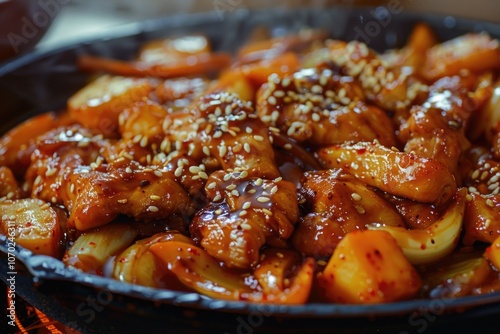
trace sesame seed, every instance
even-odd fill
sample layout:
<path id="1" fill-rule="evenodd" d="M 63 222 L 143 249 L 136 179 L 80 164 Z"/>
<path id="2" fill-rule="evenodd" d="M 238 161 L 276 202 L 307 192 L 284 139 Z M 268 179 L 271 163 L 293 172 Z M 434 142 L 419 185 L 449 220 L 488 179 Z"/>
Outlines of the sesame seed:
<path id="1" fill-rule="evenodd" d="M 133 172 L 131 168 L 129 167 L 128 167 L 125 169 L 126 173 L 132 173 Z"/>
<path id="2" fill-rule="evenodd" d="M 285 77 L 284 79 L 283 77 L 282 83 L 281 81 L 282 86 L 286 88 L 287 87 L 290 85 L 291 81 L 290 77 Z"/>
<path id="3" fill-rule="evenodd" d="M 134 158 L 130 153 L 126 152 L 124 152 L 123 155 L 124 157 L 130 160 L 134 160 Z"/>
<path id="4" fill-rule="evenodd" d="M 477 188 L 476 188 L 472 186 L 471 185 L 468 189 L 470 193 L 478 193 Z"/>
<path id="5" fill-rule="evenodd" d="M 270 193 L 272 194 L 274 194 L 278 191 L 278 187 L 279 186 L 275 185 L 271 188 Z"/>
<path id="6" fill-rule="evenodd" d="M 176 177 L 180 177 L 181 176 L 183 171 L 183 167 L 181 166 L 179 166 L 179 168 L 178 166 L 174 172 L 174 174 Z"/>
<path id="7" fill-rule="evenodd" d="M 208 174 L 206 172 L 202 171 L 198 173 L 198 176 L 202 179 L 206 179 L 204 180 L 208 179 Z"/>
<path id="8" fill-rule="evenodd" d="M 269 96 L 267 100 L 269 104 L 274 105 L 278 104 L 277 103 L 277 101 L 276 97 L 272 96 Z"/>
<path id="9" fill-rule="evenodd" d="M 288 143 L 283 146 L 286 150 L 291 150 L 293 148 L 292 144 Z"/>
<path id="10" fill-rule="evenodd" d="M 248 194 L 252 194 L 256 193 L 256 189 L 251 189 L 247 191 Z"/>
<path id="11" fill-rule="evenodd" d="M 275 254 L 278 256 L 276 257 L 280 258 L 284 258 L 284 255 L 281 253 L 279 252 Z"/>
<path id="12" fill-rule="evenodd" d="M 46 172 L 45 175 L 45 176 L 49 177 L 55 175 L 57 171 L 57 169 L 55 168 L 51 168 L 49 167 Z"/>
<path id="13" fill-rule="evenodd" d="M 141 140 L 140 142 L 140 146 L 144 148 L 145 147 L 147 146 L 148 142 L 148 138 L 144 136 Z"/>
<path id="14" fill-rule="evenodd" d="M 243 148 L 245 151 L 245 152 L 250 153 L 251 149 L 251 147 L 249 143 L 244 143 Z"/>
<path id="15" fill-rule="evenodd" d="M 471 176 L 472 179 L 474 180 L 478 178 L 480 173 L 479 170 L 474 170 L 474 171 Z"/>
<path id="16" fill-rule="evenodd" d="M 247 211 L 245 210 L 241 210 L 238 215 L 241 217 L 246 215 L 247 213 Z M 242 225 L 244 224 L 239 225 L 244 229 Z M 248 224 L 247 226 L 249 226 Z"/>
<path id="17" fill-rule="evenodd" d="M 213 199 L 214 202 L 220 201 L 222 198 L 223 197 L 219 194 L 217 194 Z"/>
<path id="18" fill-rule="evenodd" d="M 312 116 L 312 120 L 316 122 L 320 121 L 321 118 L 319 114 L 317 113 L 313 113 Z"/>
<path id="19" fill-rule="evenodd" d="M 278 177 L 272 181 L 276 183 L 277 183 L 281 181 L 282 181 L 283 178 L 281 177 Z"/>
<path id="20" fill-rule="evenodd" d="M 247 201 L 248 202 L 245 202 L 242 206 L 243 209 L 246 210 L 250 208 L 251 206 L 251 202 Z"/>
<path id="21" fill-rule="evenodd" d="M 227 181 L 232 178 L 232 174 L 225 174 L 223 178 L 224 181 Z"/>
<path id="22" fill-rule="evenodd" d="M 213 138 L 220 138 L 222 136 L 222 132 L 218 130 L 218 131 L 215 132 L 213 136 Z"/>
<path id="23" fill-rule="evenodd" d="M 159 200 L 162 198 L 160 196 L 156 195 L 152 195 L 151 194 L 150 199 L 155 200 Z"/>
<path id="24" fill-rule="evenodd" d="M 232 190 L 236 188 L 236 185 L 234 184 L 232 184 L 226 187 L 227 190 Z"/>
<path id="25" fill-rule="evenodd" d="M 259 135 L 254 135 L 253 137 L 255 140 L 260 142 L 264 140 L 264 137 L 263 137 Z"/>
<path id="26" fill-rule="evenodd" d="M 75 187 L 76 186 L 72 183 L 70 186 L 70 193 L 74 193 Z"/>
<path id="27" fill-rule="evenodd" d="M 227 152 L 227 148 L 224 143 L 223 145 L 222 145 L 218 147 L 219 153 L 219 154 L 221 158 L 224 157 Z"/>
<path id="28" fill-rule="evenodd" d="M 486 203 L 488 206 L 494 208 L 492 207 L 496 207 L 495 206 L 492 200 L 491 199 L 487 199 L 486 202 Z"/>
<path id="29" fill-rule="evenodd" d="M 189 168 L 189 172 L 193 174 L 197 174 L 201 171 L 203 170 L 198 166 L 190 166 Z"/>
<path id="30" fill-rule="evenodd" d="M 270 201 L 270 198 L 262 196 L 260 197 L 259 198 L 258 196 L 257 201 L 261 203 L 265 203 Z"/>
<path id="31" fill-rule="evenodd" d="M 158 212 L 159 210 L 159 208 L 155 206 L 149 206 L 147 209 L 147 211 L 152 212 Z"/>
<path id="32" fill-rule="evenodd" d="M 484 166 L 485 169 L 490 169 L 491 167 L 492 166 L 488 163 L 485 163 Z"/>
<path id="33" fill-rule="evenodd" d="M 262 213 L 263 211 L 266 215 L 270 216 L 274 216 L 273 215 L 272 211 L 268 210 L 270 209 L 262 208 Z"/>
<path id="34" fill-rule="evenodd" d="M 250 230 L 252 229 L 251 225 L 250 225 L 246 223 L 243 223 L 240 225 L 243 230 Z M 246 215 L 247 212 L 243 210 L 239 214 L 239 216 L 243 216 Z"/>
<path id="35" fill-rule="evenodd" d="M 231 194 L 234 196 L 239 197 L 240 195 L 238 191 L 238 190 L 235 189 L 231 191 Z"/>
<path id="36" fill-rule="evenodd" d="M 255 181 L 255 185 L 260 186 L 263 184 L 263 179 L 259 178 Z"/>
<path id="37" fill-rule="evenodd" d="M 486 179 L 488 177 L 489 173 L 488 171 L 483 171 L 480 178 L 482 181 Z"/>
<path id="38" fill-rule="evenodd" d="M 361 201 L 362 197 L 358 194 L 356 193 L 352 193 L 351 196 L 355 201 Z"/>
<path id="39" fill-rule="evenodd" d="M 358 205 L 355 206 L 355 207 L 358 213 L 360 214 L 364 214 L 366 211 L 362 206 Z"/>
<path id="40" fill-rule="evenodd" d="M 206 156 L 210 156 L 210 150 L 208 146 L 203 146 L 202 150 L 203 152 Z"/>
<path id="41" fill-rule="evenodd" d="M 162 172 L 158 170 L 154 170 L 153 174 L 158 177 L 162 177 L 163 175 L 163 173 Z"/>
<path id="42" fill-rule="evenodd" d="M 499 187 L 500 186 L 499 182 L 495 182 L 497 183 L 493 183 L 488 186 L 488 190 L 493 190 Z"/>
<path id="43" fill-rule="evenodd" d="M 466 197 L 467 202 L 471 202 L 473 199 L 473 197 L 469 194 L 467 194 Z"/>
<path id="44" fill-rule="evenodd" d="M 319 85 L 313 85 L 311 88 L 311 92 L 317 94 L 321 94 L 323 90 L 323 88 Z"/>
<path id="45" fill-rule="evenodd" d="M 218 215 L 222 214 L 222 209 L 218 209 L 213 212 Z"/>
<path id="46" fill-rule="evenodd" d="M 207 185 L 207 189 L 211 190 L 215 188 L 216 186 L 216 182 L 212 182 Z"/>
<path id="47" fill-rule="evenodd" d="M 319 266 L 326 266 L 327 264 L 328 263 L 324 260 L 318 260 L 317 263 Z"/>
<path id="48" fill-rule="evenodd" d="M 276 90 L 273 94 L 275 97 L 280 98 L 284 97 L 285 96 L 285 92 L 281 90 Z"/>
<path id="49" fill-rule="evenodd" d="M 14 196 L 15 195 L 14 192 L 10 192 L 6 195 L 7 199 L 12 199 Z"/>
<path id="50" fill-rule="evenodd" d="M 486 219 L 485 222 L 484 227 L 487 228 L 489 227 L 492 221 L 490 220 L 492 219 Z"/>
<path id="51" fill-rule="evenodd" d="M 57 199 L 54 195 L 51 199 L 52 203 L 57 203 Z"/>

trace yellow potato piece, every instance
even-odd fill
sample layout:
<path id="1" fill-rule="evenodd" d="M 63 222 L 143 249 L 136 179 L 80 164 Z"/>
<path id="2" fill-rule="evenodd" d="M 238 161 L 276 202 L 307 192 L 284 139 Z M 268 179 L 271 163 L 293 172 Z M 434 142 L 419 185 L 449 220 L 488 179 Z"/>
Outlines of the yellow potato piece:
<path id="1" fill-rule="evenodd" d="M 495 267 L 499 272 L 500 270 L 500 235 L 491 245 L 491 246 L 486 249 L 485 256 Z"/>
<path id="2" fill-rule="evenodd" d="M 318 278 L 319 284 L 325 292 L 325 296 L 330 300 L 337 303 L 366 304 L 384 303 L 408 299 L 414 297 L 422 286 L 422 282 L 417 272 L 408 261 L 392 236 L 384 231 L 377 231 L 368 230 L 351 232 L 340 242 L 322 274 Z"/>
<path id="3" fill-rule="evenodd" d="M 13 239 L 16 243 L 28 249 L 37 254 L 49 255 L 58 258 L 61 254 L 61 242 L 62 236 L 61 225 L 65 224 L 66 218 L 65 214 L 61 210 L 52 207 L 47 203 L 39 199 L 22 199 L 11 201 L 9 200 L 0 202 L 0 232 L 8 237 Z"/>

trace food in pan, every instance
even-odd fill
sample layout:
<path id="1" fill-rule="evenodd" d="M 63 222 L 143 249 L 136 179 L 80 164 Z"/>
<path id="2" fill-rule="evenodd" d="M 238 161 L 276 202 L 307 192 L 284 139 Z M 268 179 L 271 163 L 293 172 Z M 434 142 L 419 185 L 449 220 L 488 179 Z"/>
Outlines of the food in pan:
<path id="1" fill-rule="evenodd" d="M 418 24 L 404 47 L 379 54 L 361 42 L 330 40 L 324 32 L 306 30 L 294 35 L 270 38 L 255 37 L 233 55 L 212 51 L 207 37 L 192 35 L 146 43 L 133 61 L 122 61 L 84 55 L 78 60 L 82 70 L 99 74 L 68 100 L 66 110 L 38 115 L 12 129 L 0 138 L 0 231 L 35 253 L 58 257 L 69 267 L 129 283 L 181 291 L 195 291 L 213 298 L 264 303 L 297 304 L 312 302 L 363 304 L 392 302 L 416 298 L 476 295 L 500 290 L 500 43 L 485 33 L 471 33 L 439 44 L 429 26 Z"/>

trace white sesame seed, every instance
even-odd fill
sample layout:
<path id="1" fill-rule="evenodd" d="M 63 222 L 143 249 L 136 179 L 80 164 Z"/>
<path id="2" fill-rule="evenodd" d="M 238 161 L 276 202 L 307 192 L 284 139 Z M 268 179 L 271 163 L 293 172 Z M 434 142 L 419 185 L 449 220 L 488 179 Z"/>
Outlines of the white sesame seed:
<path id="1" fill-rule="evenodd" d="M 232 178 L 232 174 L 225 174 L 223 178 L 224 181 L 227 181 Z"/>
<path id="2" fill-rule="evenodd" d="M 280 98 L 284 97 L 285 96 L 285 92 L 281 90 L 276 90 L 273 94 L 275 97 Z"/>
<path id="3" fill-rule="evenodd" d="M 156 195 L 152 195 L 151 194 L 150 199 L 155 200 L 159 200 L 162 198 L 160 196 Z"/>
<path id="4" fill-rule="evenodd" d="M 223 145 L 219 146 L 218 148 L 219 154 L 221 158 L 224 157 L 227 152 L 227 148 L 224 143 Z"/>
<path id="5" fill-rule="evenodd" d="M 270 198 L 262 196 L 261 196 L 257 198 L 257 201 L 263 203 L 269 202 L 270 200 Z"/>
<path id="6" fill-rule="evenodd" d="M 356 193 L 352 193 L 351 196 L 353 199 L 353 200 L 357 201 L 361 201 L 362 197 L 358 194 Z"/>
<path id="7" fill-rule="evenodd" d="M 210 150 L 208 146 L 203 146 L 202 150 L 203 152 L 206 156 L 210 156 Z"/>
<path id="8" fill-rule="evenodd" d="M 222 209 L 218 209 L 213 212 L 217 215 L 223 214 L 222 213 Z"/>
<path id="9" fill-rule="evenodd" d="M 125 169 L 126 173 L 132 173 L 133 172 L 131 168 L 129 167 L 128 167 Z"/>
<path id="10" fill-rule="evenodd" d="M 272 211 L 268 210 L 270 209 L 262 208 L 262 212 L 263 212 L 269 216 L 273 216 L 273 215 Z"/>
<path id="11" fill-rule="evenodd" d="M 147 146 L 148 142 L 148 138 L 144 136 L 141 140 L 140 142 L 140 146 L 144 148 L 145 147 Z"/>
<path id="12" fill-rule="evenodd" d="M 496 207 L 495 206 L 492 200 L 491 199 L 487 199 L 486 202 L 486 203 L 488 206 L 494 208 L 492 207 Z"/>
<path id="13" fill-rule="evenodd" d="M 218 194 L 214 197 L 213 201 L 216 202 L 221 200 L 222 198 L 223 197 L 219 194 Z"/>
<path id="14" fill-rule="evenodd" d="M 251 225 L 250 225 L 246 223 L 243 223 L 240 225 L 243 230 L 250 230 L 252 229 Z M 239 213 L 239 216 L 243 216 L 247 214 L 248 213 L 244 210 Z"/>
<path id="15" fill-rule="evenodd" d="M 251 127 L 246 127 L 246 133 L 250 134 L 254 131 L 253 130 Z"/>
<path id="16" fill-rule="evenodd" d="M 49 167 L 46 172 L 45 175 L 45 176 L 49 177 L 55 175 L 57 171 L 57 169 L 55 168 L 51 168 Z"/>
<path id="17" fill-rule="evenodd" d="M 178 166 L 174 172 L 174 174 L 176 177 L 180 177 L 181 176 L 183 171 L 183 167 L 181 166 L 179 166 L 179 168 Z"/>
<path id="18" fill-rule="evenodd" d="M 283 146 L 286 150 L 291 150 L 293 148 L 292 144 L 288 143 Z"/>
<path id="19" fill-rule="evenodd" d="M 213 136 L 213 138 L 220 138 L 222 136 L 222 132 L 218 130 L 218 131 L 215 132 Z"/>
<path id="20" fill-rule="evenodd" d="M 313 113 L 312 116 L 312 120 L 316 122 L 320 121 L 321 118 L 319 114 L 317 113 Z"/>
<path id="21" fill-rule="evenodd" d="M 362 206 L 358 205 L 355 206 L 355 207 L 358 213 L 360 214 L 364 214 L 366 211 Z"/>
<path id="22" fill-rule="evenodd" d="M 271 188 L 270 193 L 272 194 L 274 194 L 278 191 L 278 187 L 279 186 L 275 185 Z"/>
<path id="23" fill-rule="evenodd" d="M 231 191 L 231 194 L 234 196 L 239 197 L 240 195 L 238 190 L 235 189 Z"/>
<path id="24" fill-rule="evenodd" d="M 263 179 L 259 178 L 255 181 L 255 185 L 260 186 L 263 184 Z"/>
<path id="25" fill-rule="evenodd" d="M 232 184 L 226 187 L 227 190 L 232 190 L 236 188 L 236 185 L 234 184 Z"/>
<path id="26" fill-rule="evenodd" d="M 272 96 L 269 96 L 267 100 L 269 104 L 274 105 L 278 104 L 277 103 L 277 101 L 276 97 Z"/>
<path id="27" fill-rule="evenodd" d="M 264 140 L 264 137 L 263 137 L 259 135 L 254 135 L 253 137 L 255 140 L 260 142 Z"/>
<path id="28" fill-rule="evenodd" d="M 488 177 L 489 173 L 488 171 L 483 171 L 480 178 L 482 180 L 484 180 Z"/>
<path id="29" fill-rule="evenodd" d="M 159 208 L 155 206 L 149 206 L 147 209 L 147 211 L 152 212 L 158 212 L 159 210 Z"/>
<path id="30" fill-rule="evenodd" d="M 246 210 L 250 208 L 251 206 L 251 202 L 247 202 L 249 201 L 245 202 L 242 206 L 242 209 Z"/>

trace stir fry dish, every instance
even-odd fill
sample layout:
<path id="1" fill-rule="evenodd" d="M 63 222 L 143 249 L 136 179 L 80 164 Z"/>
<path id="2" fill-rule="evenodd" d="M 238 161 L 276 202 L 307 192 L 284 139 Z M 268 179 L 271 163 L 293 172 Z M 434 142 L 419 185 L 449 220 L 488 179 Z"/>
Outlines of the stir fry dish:
<path id="1" fill-rule="evenodd" d="M 39 114 L 5 133 L 0 140 L 0 230 L 4 235 L 15 234 L 15 242 L 37 254 L 51 255 L 77 270 L 148 287 L 200 293 L 211 298 L 262 303 L 291 304 L 317 303 L 374 304 L 422 298 L 450 298 L 500 292 L 500 42 L 485 33 L 470 33 L 448 41 L 438 41 L 430 27 L 418 23 L 404 48 L 378 53 L 359 41 L 330 40 L 323 30 L 305 30 L 292 35 L 273 37 L 261 30 L 233 54 L 212 51 L 208 37 L 200 35 L 181 36 L 145 43 L 134 60 L 126 61 L 84 55 L 78 60 L 81 70 L 93 73 L 92 80 L 68 99 L 65 110 Z"/>

